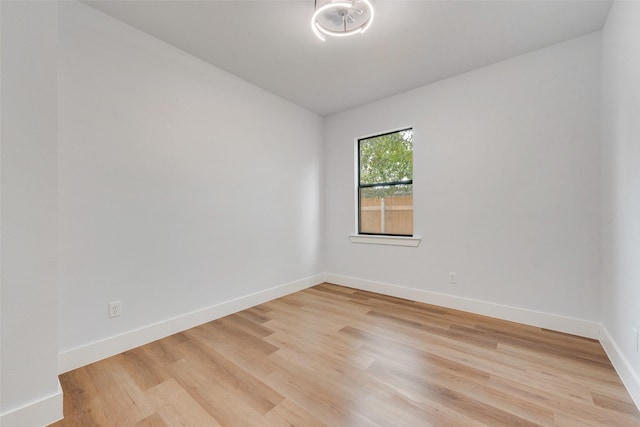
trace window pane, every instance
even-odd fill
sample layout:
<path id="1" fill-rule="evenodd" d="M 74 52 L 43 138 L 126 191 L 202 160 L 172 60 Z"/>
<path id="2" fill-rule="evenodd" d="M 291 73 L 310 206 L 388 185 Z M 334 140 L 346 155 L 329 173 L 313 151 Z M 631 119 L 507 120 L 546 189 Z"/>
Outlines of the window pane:
<path id="1" fill-rule="evenodd" d="M 406 185 L 360 188 L 360 233 L 377 234 L 387 234 L 411 236 L 413 233 L 413 205 L 412 184 Z"/>
<path id="2" fill-rule="evenodd" d="M 412 160 L 413 146 L 413 134 L 411 129 L 401 131 L 359 140 L 360 171 L 359 172 L 361 185 L 365 184 L 386 183 L 412 180 L 413 172 L 413 164 Z"/>

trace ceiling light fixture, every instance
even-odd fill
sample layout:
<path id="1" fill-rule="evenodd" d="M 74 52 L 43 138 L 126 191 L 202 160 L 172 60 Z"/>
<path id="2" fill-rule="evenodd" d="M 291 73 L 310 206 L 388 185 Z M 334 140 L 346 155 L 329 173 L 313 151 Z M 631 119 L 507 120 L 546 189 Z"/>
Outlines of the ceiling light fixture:
<path id="1" fill-rule="evenodd" d="M 320 40 L 325 41 L 327 36 L 348 36 L 365 32 L 372 23 L 374 16 L 374 10 L 369 0 L 315 0 L 314 5 L 315 11 L 311 20 L 311 26 L 314 33 Z"/>

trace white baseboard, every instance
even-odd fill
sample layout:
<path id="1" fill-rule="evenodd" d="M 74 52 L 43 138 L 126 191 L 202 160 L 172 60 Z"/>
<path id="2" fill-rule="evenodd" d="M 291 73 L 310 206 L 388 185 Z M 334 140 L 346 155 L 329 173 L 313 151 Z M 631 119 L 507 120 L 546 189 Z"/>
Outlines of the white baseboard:
<path id="1" fill-rule="evenodd" d="M 536 311 L 450 295 L 438 293 L 357 278 L 327 273 L 325 277 L 325 281 L 336 284 L 396 297 L 430 304 L 524 324 L 594 339 L 599 339 L 600 324 L 596 322 Z"/>
<path id="2" fill-rule="evenodd" d="M 600 341 L 604 349 L 634 402 L 640 411 L 640 377 L 629 362 L 613 339 L 604 325 L 600 325 Z"/>
<path id="3" fill-rule="evenodd" d="M 61 386 L 58 380 L 58 388 L 56 393 L 33 402 L 0 415 L 0 426 L 7 427 L 27 427 L 46 426 L 62 419 L 63 417 L 63 394 Z"/>
<path id="4" fill-rule="evenodd" d="M 118 335 L 59 353 L 58 362 L 59 373 L 63 373 L 168 336 L 254 306 L 324 282 L 324 274 L 318 274 L 241 297 L 169 319 Z"/>

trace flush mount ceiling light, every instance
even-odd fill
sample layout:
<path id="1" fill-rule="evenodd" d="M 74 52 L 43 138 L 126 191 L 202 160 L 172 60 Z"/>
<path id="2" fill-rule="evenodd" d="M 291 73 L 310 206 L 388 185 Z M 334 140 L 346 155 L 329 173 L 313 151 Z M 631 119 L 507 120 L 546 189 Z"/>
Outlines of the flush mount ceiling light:
<path id="1" fill-rule="evenodd" d="M 325 42 L 327 36 L 347 36 L 362 33 L 368 29 L 372 22 L 374 17 L 374 10 L 369 0 L 316 0 L 314 3 L 315 11 L 311 20 L 312 29 L 318 38 Z"/>

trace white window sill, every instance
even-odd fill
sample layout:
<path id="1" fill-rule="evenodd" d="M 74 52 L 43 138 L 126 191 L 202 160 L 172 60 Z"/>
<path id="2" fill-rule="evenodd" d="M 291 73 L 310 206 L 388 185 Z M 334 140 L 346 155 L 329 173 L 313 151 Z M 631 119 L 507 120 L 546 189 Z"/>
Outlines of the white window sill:
<path id="1" fill-rule="evenodd" d="M 416 237 L 388 236 L 368 235 L 350 235 L 349 237 L 352 243 L 372 244 L 385 245 L 401 246 L 416 247 L 420 244 L 421 239 Z"/>

